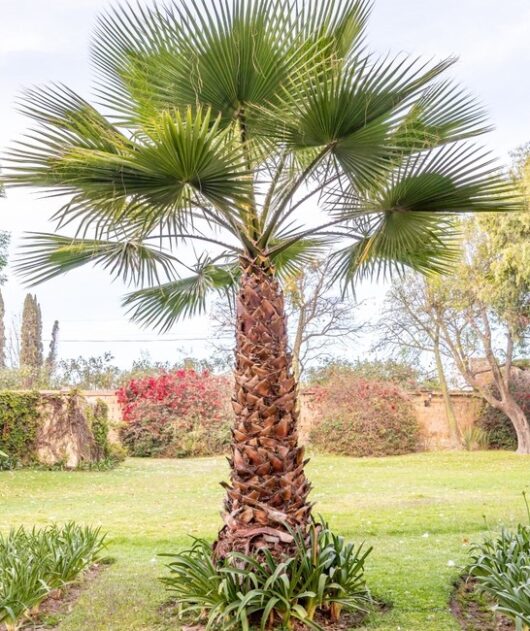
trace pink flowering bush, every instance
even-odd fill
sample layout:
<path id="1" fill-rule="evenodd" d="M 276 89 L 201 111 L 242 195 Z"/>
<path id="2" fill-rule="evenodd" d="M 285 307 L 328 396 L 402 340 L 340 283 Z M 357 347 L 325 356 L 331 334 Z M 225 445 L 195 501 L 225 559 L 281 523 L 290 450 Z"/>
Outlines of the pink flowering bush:
<path id="1" fill-rule="evenodd" d="M 230 436 L 230 384 L 228 379 L 205 371 L 199 372 L 192 369 L 182 369 L 171 372 L 132 380 L 116 392 L 122 411 L 124 425 L 121 431 L 122 441 L 133 456 L 181 457 L 222 453 L 228 447 Z"/>

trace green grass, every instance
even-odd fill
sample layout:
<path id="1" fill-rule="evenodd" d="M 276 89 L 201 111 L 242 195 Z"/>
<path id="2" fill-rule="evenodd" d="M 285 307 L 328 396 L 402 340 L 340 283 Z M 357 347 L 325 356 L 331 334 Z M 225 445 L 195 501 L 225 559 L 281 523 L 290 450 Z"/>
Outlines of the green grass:
<path id="1" fill-rule="evenodd" d="M 384 459 L 356 459 L 316 456 L 309 466 L 317 512 L 322 514 L 335 530 L 356 541 L 365 540 L 375 548 L 368 565 L 368 582 L 375 595 L 394 602 L 391 612 L 371 616 L 365 629 L 384 631 L 449 631 L 458 629 L 447 608 L 452 583 L 466 559 L 469 541 L 481 540 L 486 530 L 484 515 L 490 528 L 527 519 L 521 493 L 530 483 L 529 459 L 509 453 L 463 453 L 422 454 Z M 187 534 L 213 538 L 220 523 L 219 512 L 224 493 L 217 482 L 227 476 L 226 462 L 221 457 L 190 460 L 129 460 L 116 470 L 105 472 L 57 472 L 35 471 L 0 472 L 0 530 L 21 524 L 29 526 L 72 520 L 85 524 L 101 525 L 109 534 L 109 553 L 118 559 L 82 595 L 74 609 L 62 620 L 60 631 L 165 631 L 172 628 L 159 609 L 165 598 L 163 587 L 155 580 L 164 570 L 157 553 L 173 551 L 188 544 Z"/>

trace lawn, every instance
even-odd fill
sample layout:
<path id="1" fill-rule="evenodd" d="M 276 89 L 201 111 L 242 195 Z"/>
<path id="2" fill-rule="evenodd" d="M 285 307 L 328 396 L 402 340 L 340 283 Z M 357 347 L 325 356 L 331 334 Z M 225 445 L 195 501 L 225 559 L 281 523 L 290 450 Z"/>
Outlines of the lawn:
<path id="1" fill-rule="evenodd" d="M 375 548 L 367 569 L 369 584 L 375 595 L 393 602 L 391 612 L 371 616 L 365 629 L 384 631 L 449 631 L 458 629 L 447 608 L 452 583 L 466 557 L 470 541 L 480 540 L 486 530 L 502 523 L 510 525 L 527 518 L 521 492 L 530 485 L 529 459 L 506 453 L 463 453 L 422 454 L 384 459 L 357 459 L 315 456 L 309 466 L 317 512 L 322 514 L 336 530 L 355 541 L 365 540 Z M 190 460 L 155 460 L 129 459 L 117 470 L 106 472 L 57 472 L 35 471 L 0 472 L 0 529 L 23 524 L 31 526 L 74 519 L 80 523 L 100 524 L 109 534 L 109 553 L 118 560 L 89 585 L 72 611 L 62 619 L 60 631 L 165 631 L 171 627 L 160 611 L 166 595 L 156 579 L 165 571 L 159 552 L 170 552 L 188 544 L 187 534 L 213 538 L 220 523 L 219 513 L 223 492 L 217 482 L 227 476 L 227 464 L 221 457 Z"/>

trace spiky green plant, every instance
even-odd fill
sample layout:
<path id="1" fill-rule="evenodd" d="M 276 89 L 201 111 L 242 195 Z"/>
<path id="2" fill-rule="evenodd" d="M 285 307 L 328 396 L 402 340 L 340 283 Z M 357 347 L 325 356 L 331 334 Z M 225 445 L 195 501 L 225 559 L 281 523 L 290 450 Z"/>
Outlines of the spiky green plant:
<path id="1" fill-rule="evenodd" d="M 38 613 L 39 605 L 53 589 L 61 589 L 76 579 L 90 566 L 97 562 L 104 547 L 104 539 L 99 528 L 85 527 L 70 522 L 62 526 L 52 525 L 39 529 L 27 530 L 21 527 L 10 531 L 7 535 L 0 533 L 0 623 L 4 623 L 9 631 L 15 631 L 26 620 Z"/>
<path id="2" fill-rule="evenodd" d="M 195 614 L 203 617 L 207 629 L 240 629 L 248 631 L 251 625 L 258 625 L 260 629 L 279 628 L 291 629 L 295 620 L 301 621 L 310 629 L 322 629 L 315 620 L 317 610 L 328 612 L 331 620 L 338 621 L 342 608 L 352 611 L 367 611 L 371 602 L 364 575 L 365 562 L 372 549 L 345 542 L 343 538 L 333 534 L 327 525 L 313 523 L 308 540 L 305 531 L 291 531 L 296 545 L 294 555 L 282 561 L 276 559 L 266 550 L 259 561 L 251 556 L 234 552 L 217 565 L 212 561 L 210 544 L 203 540 L 196 540 L 190 549 L 174 555 L 164 555 L 171 559 L 167 566 L 170 574 L 162 579 L 177 604 L 182 615 Z"/>
<path id="3" fill-rule="evenodd" d="M 364 37 L 371 4 L 369 0 L 186 0 L 148 8 L 136 4 L 111 10 L 99 19 L 92 48 L 102 112 L 62 84 L 27 91 L 22 107 L 36 126 L 12 152 L 6 166 L 6 182 L 11 185 L 39 187 L 67 200 L 53 217 L 63 234 L 30 234 L 19 269 L 34 284 L 87 264 L 96 264 L 137 287 L 123 299 L 135 321 L 167 331 L 179 318 L 203 312 L 209 295 L 238 292 L 236 327 L 237 338 L 234 407 L 236 413 L 231 478 L 225 506 L 225 523 L 215 548 L 217 558 L 232 552 L 270 549 L 286 556 L 296 548 L 286 527 L 310 527 L 309 483 L 305 477 L 303 450 L 297 444 L 296 388 L 288 348 L 281 282 L 324 251 L 334 258 L 333 275 L 348 288 L 358 279 L 411 269 L 427 273 L 446 272 L 458 250 L 455 218 L 462 213 L 520 208 L 488 153 L 467 141 L 487 131 L 484 113 L 473 98 L 444 76 L 455 60 L 426 63 L 402 55 L 379 58 L 367 50 Z M 182 253 L 185 245 L 193 245 L 192 262 Z"/>

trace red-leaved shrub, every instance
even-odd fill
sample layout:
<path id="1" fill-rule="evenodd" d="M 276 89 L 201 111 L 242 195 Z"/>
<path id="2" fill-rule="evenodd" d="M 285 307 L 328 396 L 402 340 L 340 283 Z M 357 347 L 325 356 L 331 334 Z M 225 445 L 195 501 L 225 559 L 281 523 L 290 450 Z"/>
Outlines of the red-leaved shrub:
<path id="1" fill-rule="evenodd" d="M 310 432 L 310 441 L 316 449 L 324 452 L 355 456 L 376 456 L 397 455 L 418 451 L 421 446 L 421 432 L 412 405 L 400 388 L 394 384 L 364 379 L 347 374 L 338 376 L 323 386 L 314 389 L 313 405 L 318 419 Z"/>
<path id="2" fill-rule="evenodd" d="M 132 455 L 143 456 L 178 457 L 222 453 L 229 443 L 230 433 L 229 429 L 230 415 L 229 409 L 230 385 L 228 378 L 214 375 L 207 371 L 198 372 L 192 369 L 182 369 L 175 371 L 133 380 L 118 390 L 117 395 L 125 423 L 121 431 L 122 441 Z"/>

